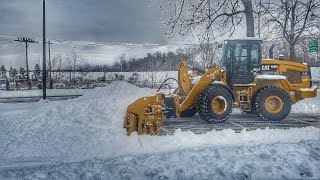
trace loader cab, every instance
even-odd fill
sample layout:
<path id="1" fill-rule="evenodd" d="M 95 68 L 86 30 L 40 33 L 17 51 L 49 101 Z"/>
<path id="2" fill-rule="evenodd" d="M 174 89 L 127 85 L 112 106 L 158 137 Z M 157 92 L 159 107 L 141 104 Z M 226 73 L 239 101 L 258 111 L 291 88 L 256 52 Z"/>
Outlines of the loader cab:
<path id="1" fill-rule="evenodd" d="M 223 43 L 222 48 L 221 54 L 220 67 L 225 67 L 227 74 L 227 81 L 229 85 L 240 84 L 247 84 L 252 83 L 256 75 L 260 73 L 261 69 L 261 62 L 262 58 L 261 51 L 261 46 L 262 40 L 258 39 L 252 39 L 245 39 L 227 40 Z"/>

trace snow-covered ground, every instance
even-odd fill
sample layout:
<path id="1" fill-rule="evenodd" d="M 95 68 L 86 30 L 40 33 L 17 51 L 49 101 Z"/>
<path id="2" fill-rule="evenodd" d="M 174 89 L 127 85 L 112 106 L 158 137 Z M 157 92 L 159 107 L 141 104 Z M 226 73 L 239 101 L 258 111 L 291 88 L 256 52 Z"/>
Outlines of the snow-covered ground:
<path id="1" fill-rule="evenodd" d="M 319 82 L 320 80 L 320 67 L 310 67 L 311 74 L 312 76 L 312 80 L 315 81 Z"/>
<path id="2" fill-rule="evenodd" d="M 0 104 L 0 179 L 88 179 L 92 178 L 101 179 L 144 179 L 163 178 L 178 179 L 182 178 L 195 179 L 277 179 L 281 178 L 298 179 L 304 178 L 315 179 L 320 179 L 320 129 L 315 127 L 280 129 L 261 129 L 236 133 L 232 130 L 213 131 L 198 135 L 191 132 L 178 130 L 171 136 L 139 136 L 135 133 L 128 137 L 122 125 L 127 106 L 136 99 L 142 96 L 153 94 L 154 90 L 138 87 L 122 82 L 115 82 L 105 87 L 90 90 L 81 97 L 72 100 L 51 102 L 41 102 L 25 104 Z M 292 113 L 308 113 L 320 114 L 320 96 L 316 98 L 304 100 L 293 106 Z"/>

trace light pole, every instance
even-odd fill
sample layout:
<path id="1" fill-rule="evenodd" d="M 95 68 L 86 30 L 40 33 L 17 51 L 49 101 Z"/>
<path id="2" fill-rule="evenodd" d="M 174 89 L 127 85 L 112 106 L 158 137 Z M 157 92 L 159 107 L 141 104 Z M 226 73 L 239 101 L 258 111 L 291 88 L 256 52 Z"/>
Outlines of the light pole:
<path id="1" fill-rule="evenodd" d="M 46 69 L 46 32 L 45 15 L 45 0 L 43 0 L 43 71 L 42 78 L 43 94 L 43 99 L 46 99 L 46 72 L 47 74 Z"/>

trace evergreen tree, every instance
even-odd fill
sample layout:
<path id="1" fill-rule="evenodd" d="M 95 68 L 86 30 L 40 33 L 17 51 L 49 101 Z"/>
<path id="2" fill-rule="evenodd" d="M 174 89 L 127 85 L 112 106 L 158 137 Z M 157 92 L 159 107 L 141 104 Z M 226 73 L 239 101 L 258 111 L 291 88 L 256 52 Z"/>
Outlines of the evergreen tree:
<path id="1" fill-rule="evenodd" d="M 24 68 L 20 67 L 19 71 L 19 75 L 20 79 L 26 80 L 27 79 L 26 74 L 26 70 Z"/>
<path id="2" fill-rule="evenodd" d="M 7 71 L 4 65 L 2 65 L 0 69 L 0 74 L 1 78 L 6 78 L 6 75 Z"/>
<path id="3" fill-rule="evenodd" d="M 16 77 L 18 73 L 16 69 L 11 67 L 10 67 L 9 71 L 9 75 L 12 80 L 16 79 Z"/>
<path id="4" fill-rule="evenodd" d="M 40 68 L 38 64 L 36 64 L 34 70 L 34 75 L 36 80 L 39 80 L 40 76 L 40 72 L 41 74 L 40 69 Z"/>

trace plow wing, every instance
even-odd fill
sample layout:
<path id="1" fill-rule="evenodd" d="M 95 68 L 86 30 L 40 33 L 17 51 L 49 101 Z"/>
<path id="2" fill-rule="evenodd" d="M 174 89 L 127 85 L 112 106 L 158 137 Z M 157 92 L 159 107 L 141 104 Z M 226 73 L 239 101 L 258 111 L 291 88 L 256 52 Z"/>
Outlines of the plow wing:
<path id="1" fill-rule="evenodd" d="M 125 118 L 123 127 L 127 129 L 127 134 L 130 135 L 133 131 L 137 131 L 138 135 L 147 134 L 152 135 L 156 135 L 160 134 L 160 129 L 164 119 L 164 107 L 165 107 L 164 103 L 165 95 L 162 93 L 157 93 L 157 94 L 153 96 L 149 96 L 140 98 L 128 106 L 126 116 Z"/>

